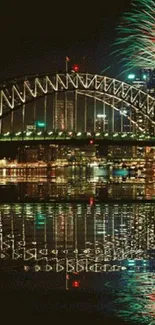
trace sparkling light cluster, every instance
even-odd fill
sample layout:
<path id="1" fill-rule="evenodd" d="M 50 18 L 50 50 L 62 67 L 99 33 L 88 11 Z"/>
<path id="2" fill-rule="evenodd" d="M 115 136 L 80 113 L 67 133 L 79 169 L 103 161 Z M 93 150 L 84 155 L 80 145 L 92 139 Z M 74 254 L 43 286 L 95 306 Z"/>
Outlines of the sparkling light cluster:
<path id="1" fill-rule="evenodd" d="M 134 67 L 139 68 L 155 69 L 155 0 L 132 0 L 131 5 L 131 10 L 123 15 L 122 19 L 118 28 L 118 38 L 115 44 L 119 47 L 116 51 L 122 59 L 122 63 L 125 70 L 129 70 Z"/>

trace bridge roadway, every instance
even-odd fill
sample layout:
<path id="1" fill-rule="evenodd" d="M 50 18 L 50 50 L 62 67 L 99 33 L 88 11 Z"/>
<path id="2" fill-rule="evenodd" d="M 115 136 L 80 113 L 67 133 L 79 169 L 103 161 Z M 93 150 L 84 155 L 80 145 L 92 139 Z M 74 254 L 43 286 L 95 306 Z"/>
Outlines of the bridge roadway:
<path id="1" fill-rule="evenodd" d="M 98 145 L 108 145 L 131 146 L 155 146 L 155 136 L 150 136 L 152 135 L 146 134 L 118 133 L 111 134 L 105 133 L 82 133 L 80 132 L 72 134 L 72 132 L 67 133 L 65 132 L 53 133 L 55 132 L 37 132 L 39 133 L 25 132 L 12 133 L 6 132 L 8 133 L 0 134 L 0 148 L 2 148 L 8 144 L 15 147 L 20 144 L 28 145 L 47 144 L 55 144 L 76 146 L 91 145 L 95 144 Z"/>

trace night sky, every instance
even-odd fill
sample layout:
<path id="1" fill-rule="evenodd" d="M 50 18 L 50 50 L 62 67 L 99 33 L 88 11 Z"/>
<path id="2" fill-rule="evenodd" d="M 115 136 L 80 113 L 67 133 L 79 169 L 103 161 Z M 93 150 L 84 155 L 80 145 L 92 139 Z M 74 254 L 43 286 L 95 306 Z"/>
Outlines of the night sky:
<path id="1" fill-rule="evenodd" d="M 1 0 L 0 21 L 1 38 L 0 55 L 0 80 L 12 77 L 31 73 L 48 72 L 53 72 L 64 69 L 65 64 L 64 59 L 66 55 L 70 57 L 72 63 L 80 63 L 83 57 L 87 57 L 87 67 L 89 72 L 95 72 L 99 73 L 108 66 L 112 66 L 105 74 L 116 76 L 119 72 L 120 67 L 116 60 L 108 55 L 111 51 L 111 46 L 116 37 L 116 33 L 115 29 L 118 23 L 122 13 L 130 7 L 130 0 L 110 0 L 94 1 L 91 3 L 77 1 L 67 2 L 55 1 L 45 1 L 39 2 L 33 1 L 29 2 L 25 1 L 18 2 Z"/>

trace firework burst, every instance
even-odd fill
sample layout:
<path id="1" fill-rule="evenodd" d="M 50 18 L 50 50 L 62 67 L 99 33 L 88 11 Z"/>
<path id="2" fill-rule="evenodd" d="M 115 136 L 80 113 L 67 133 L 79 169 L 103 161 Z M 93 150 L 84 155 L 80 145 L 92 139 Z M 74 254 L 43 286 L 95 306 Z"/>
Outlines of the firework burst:
<path id="1" fill-rule="evenodd" d="M 131 11 L 124 14 L 120 23 L 117 29 L 118 31 L 118 38 L 115 44 L 118 48 L 115 52 L 121 57 L 121 61 L 125 71 L 129 70 L 132 68 L 140 68 L 155 69 L 155 0 L 132 0 L 131 5 Z"/>

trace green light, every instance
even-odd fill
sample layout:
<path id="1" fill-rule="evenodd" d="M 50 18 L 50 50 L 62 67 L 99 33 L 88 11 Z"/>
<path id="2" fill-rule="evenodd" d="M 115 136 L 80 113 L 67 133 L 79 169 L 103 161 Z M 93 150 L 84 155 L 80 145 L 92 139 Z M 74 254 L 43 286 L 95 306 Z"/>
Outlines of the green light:
<path id="1" fill-rule="evenodd" d="M 44 226 L 46 222 L 46 218 L 44 214 L 38 213 L 37 213 L 35 217 L 35 224 L 37 229 L 44 227 Z"/>
<path id="2" fill-rule="evenodd" d="M 132 74 L 132 73 L 128 75 L 128 79 L 131 80 L 135 79 L 135 74 Z"/>
<path id="3" fill-rule="evenodd" d="M 143 74 L 143 80 L 146 80 L 147 79 L 147 75 L 145 74 Z"/>
<path id="4" fill-rule="evenodd" d="M 44 121 L 36 121 L 35 125 L 38 127 L 43 128 L 47 125 L 46 124 Z"/>

